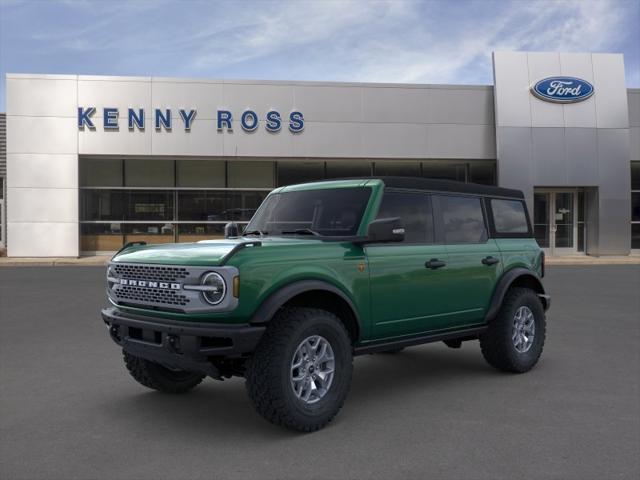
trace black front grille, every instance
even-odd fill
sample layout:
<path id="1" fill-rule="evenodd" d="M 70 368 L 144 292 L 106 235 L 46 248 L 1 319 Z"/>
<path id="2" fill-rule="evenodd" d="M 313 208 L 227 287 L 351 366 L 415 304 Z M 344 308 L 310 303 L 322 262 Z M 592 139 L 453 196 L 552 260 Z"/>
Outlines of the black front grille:
<path id="1" fill-rule="evenodd" d="M 141 287 L 126 285 L 120 285 L 116 292 L 117 300 L 129 303 L 158 304 L 178 306 L 184 306 L 191 302 L 189 298 L 175 290 L 152 288 Z"/>
<path id="2" fill-rule="evenodd" d="M 139 265 L 118 265 L 116 264 L 114 268 L 117 276 L 129 279 L 135 279 L 151 281 L 175 282 L 187 278 L 189 274 L 186 268 L 182 267 L 159 266 Z"/>

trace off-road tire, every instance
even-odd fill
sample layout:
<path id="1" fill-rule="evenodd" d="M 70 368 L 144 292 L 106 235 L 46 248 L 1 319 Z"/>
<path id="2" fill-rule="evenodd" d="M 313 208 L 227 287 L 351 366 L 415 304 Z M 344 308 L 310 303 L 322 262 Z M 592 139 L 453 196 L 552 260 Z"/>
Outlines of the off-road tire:
<path id="1" fill-rule="evenodd" d="M 327 425 L 341 409 L 349 390 L 352 373 L 352 351 L 351 340 L 347 331 L 340 319 L 331 313 L 320 309 L 292 307 L 281 309 L 270 322 L 250 361 L 246 375 L 246 390 L 257 412 L 271 423 L 301 432 L 315 431 Z M 303 340 L 311 335 L 320 335 L 328 341 L 334 353 L 335 369 L 333 380 L 325 396 L 313 404 L 306 404 L 296 397 L 291 386 L 290 367 L 295 351 Z"/>
<path id="2" fill-rule="evenodd" d="M 495 368 L 502 371 L 518 373 L 523 373 L 532 369 L 538 361 L 543 350 L 546 331 L 546 324 L 544 308 L 535 291 L 525 288 L 515 287 L 508 290 L 503 300 L 502 306 L 497 316 L 490 322 L 486 331 L 480 335 L 480 344 L 482 353 L 486 361 Z M 527 306 L 533 314 L 535 323 L 535 330 L 533 343 L 528 351 L 521 353 L 516 350 L 512 340 L 514 317 L 517 310 L 522 306 Z"/>
<path id="3" fill-rule="evenodd" d="M 124 361 L 127 369 L 131 375 L 137 382 L 146 387 L 152 389 L 165 393 L 177 394 L 186 393 L 201 383 L 205 375 L 199 373 L 183 371 L 174 371 L 148 360 L 140 358 L 123 351 Z"/>

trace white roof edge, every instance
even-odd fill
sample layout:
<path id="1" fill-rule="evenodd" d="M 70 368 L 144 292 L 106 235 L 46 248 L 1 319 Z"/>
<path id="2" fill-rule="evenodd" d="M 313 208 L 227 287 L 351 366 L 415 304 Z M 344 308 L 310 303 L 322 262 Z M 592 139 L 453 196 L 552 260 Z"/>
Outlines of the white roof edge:
<path id="1" fill-rule="evenodd" d="M 352 87 L 383 88 L 447 89 L 470 90 L 476 89 L 481 90 L 493 89 L 493 85 L 447 84 L 386 83 L 378 82 L 355 82 L 321 81 L 285 80 L 225 79 L 190 78 L 176 77 L 129 76 L 99 75 L 38 74 L 33 73 L 6 73 L 6 79 L 40 79 L 63 80 L 96 81 L 129 82 L 153 82 L 205 84 L 261 85 L 284 86 Z"/>

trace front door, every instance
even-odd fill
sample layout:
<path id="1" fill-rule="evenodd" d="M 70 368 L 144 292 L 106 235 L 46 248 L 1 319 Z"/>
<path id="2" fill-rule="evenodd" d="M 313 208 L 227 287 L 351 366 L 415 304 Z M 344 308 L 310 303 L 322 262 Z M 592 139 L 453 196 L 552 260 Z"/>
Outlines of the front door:
<path id="1" fill-rule="evenodd" d="M 577 214 L 578 194 L 577 190 L 536 190 L 534 194 L 534 232 L 539 245 L 550 255 L 569 255 L 578 253 L 577 245 L 578 229 Z"/>
<path id="2" fill-rule="evenodd" d="M 365 245 L 365 251 L 369 267 L 371 304 L 372 338 L 376 339 L 406 336 L 443 328 L 448 325 L 451 300 L 452 277 L 446 267 L 448 260 L 445 245 L 436 243 L 435 238 L 431 195 L 419 192 L 396 191 L 386 188 L 377 218 L 401 217 L 405 228 L 405 241 L 400 243 Z"/>

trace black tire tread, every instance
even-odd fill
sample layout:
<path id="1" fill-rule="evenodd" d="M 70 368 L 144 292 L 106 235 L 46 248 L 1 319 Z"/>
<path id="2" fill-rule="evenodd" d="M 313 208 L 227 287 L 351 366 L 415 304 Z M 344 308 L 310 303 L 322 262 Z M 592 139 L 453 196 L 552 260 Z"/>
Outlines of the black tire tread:
<path id="1" fill-rule="evenodd" d="M 535 296 L 536 302 L 540 302 L 537 296 L 536 292 L 528 288 L 516 287 L 512 287 L 506 293 L 499 313 L 495 319 L 489 323 L 487 331 L 480 336 L 480 345 L 482 354 L 485 359 L 492 367 L 505 372 L 522 373 L 529 371 L 537 363 L 540 354 L 532 364 L 524 366 L 518 362 L 510 350 L 511 347 L 508 342 L 504 341 L 504 335 L 510 335 L 512 323 L 511 312 L 521 303 L 523 296 L 527 296 L 531 295 Z M 541 330 L 542 340 L 539 352 L 541 355 L 546 335 L 546 327 L 541 329 L 537 329 L 536 334 L 540 335 L 539 330 Z M 542 322 L 544 322 L 544 310 L 541 303 L 539 304 L 542 311 Z M 503 331 L 508 328 L 507 332 Z"/>
<path id="2" fill-rule="evenodd" d="M 179 382 L 173 382 L 169 379 L 163 378 L 159 369 L 163 367 L 147 360 L 135 356 L 123 350 L 123 354 L 125 365 L 131 376 L 139 383 L 145 387 L 165 393 L 177 394 L 186 393 L 201 383 L 205 376 L 200 374 L 193 373 L 190 379 Z"/>
<path id="3" fill-rule="evenodd" d="M 257 412 L 273 424 L 303 432 L 310 432 L 318 430 L 326 426 L 335 416 L 343 406 L 346 395 L 342 398 L 333 414 L 323 421 L 311 423 L 301 421 L 287 409 L 285 401 L 280 391 L 271 379 L 278 377 L 279 370 L 285 367 L 282 363 L 286 360 L 279 353 L 285 351 L 289 340 L 302 323 L 306 322 L 319 315 L 327 317 L 333 317 L 336 325 L 348 339 L 349 335 L 344 325 L 338 317 L 327 311 L 313 308 L 287 307 L 280 310 L 270 322 L 268 327 L 253 355 L 246 376 L 246 386 L 247 392 Z M 350 379 L 352 371 L 352 362 L 344 366 Z"/>

